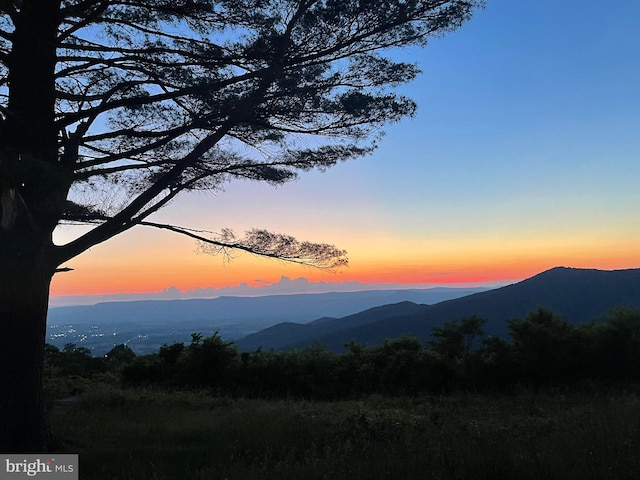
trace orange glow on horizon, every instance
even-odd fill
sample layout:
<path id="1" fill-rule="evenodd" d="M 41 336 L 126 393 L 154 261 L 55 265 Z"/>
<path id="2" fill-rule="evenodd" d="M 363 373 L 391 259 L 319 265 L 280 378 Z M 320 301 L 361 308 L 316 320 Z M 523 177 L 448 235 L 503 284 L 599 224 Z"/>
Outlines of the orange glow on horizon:
<path id="1" fill-rule="evenodd" d="M 56 275 L 52 284 L 51 296 L 116 294 L 121 293 L 146 293 L 159 292 L 170 287 L 176 287 L 183 292 L 200 288 L 223 288 L 246 284 L 251 287 L 259 287 L 276 283 L 284 276 L 294 279 L 303 277 L 310 282 L 324 282 L 329 283 L 358 282 L 362 284 L 443 285 L 477 285 L 502 283 L 522 280 L 557 266 L 611 270 L 637 267 L 639 263 L 622 259 L 566 261 L 547 259 L 523 259 L 519 262 L 513 261 L 495 261 L 492 265 L 487 261 L 469 262 L 465 265 L 452 263 L 433 265 L 418 263 L 412 265 L 377 262 L 369 265 L 354 265 L 333 273 L 261 259 L 237 259 L 228 264 L 217 258 L 211 259 L 196 255 L 197 261 L 189 265 L 169 260 L 155 265 L 144 264 L 135 266 L 81 264 L 76 271 Z"/>
<path id="2" fill-rule="evenodd" d="M 283 275 L 293 280 L 302 276 L 310 282 L 415 285 L 474 285 L 503 283 L 521 280 L 557 266 L 611 270 L 639 267 L 637 243 L 634 236 L 601 238 L 582 236 L 563 238 L 495 238 L 478 235 L 474 238 L 429 240 L 403 239 L 380 235 L 374 241 L 361 238 L 338 238 L 335 243 L 347 249 L 350 254 L 350 266 L 334 273 L 240 253 L 228 263 L 221 257 L 197 254 L 193 241 L 179 236 L 143 232 L 117 237 L 68 262 L 75 271 L 57 274 L 52 282 L 51 296 L 116 294 L 121 293 L 152 293 L 175 287 L 184 292 L 200 288 L 223 288 L 245 284 L 256 287 L 277 283 Z"/>

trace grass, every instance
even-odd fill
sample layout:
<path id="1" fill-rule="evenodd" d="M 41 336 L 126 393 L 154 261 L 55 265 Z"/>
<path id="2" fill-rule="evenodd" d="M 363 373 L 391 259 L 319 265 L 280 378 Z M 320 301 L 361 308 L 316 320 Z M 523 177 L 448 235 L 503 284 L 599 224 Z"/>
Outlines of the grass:
<path id="1" fill-rule="evenodd" d="M 86 392 L 77 402 L 52 409 L 53 430 L 79 454 L 81 479 L 185 479 L 395 479 L 537 479 L 640 479 L 640 397 L 634 394 L 572 395 L 525 393 L 511 396 L 467 395 L 392 398 L 373 396 L 363 400 L 332 402 L 246 400 L 211 397 L 203 393 L 126 390 L 105 387 Z"/>

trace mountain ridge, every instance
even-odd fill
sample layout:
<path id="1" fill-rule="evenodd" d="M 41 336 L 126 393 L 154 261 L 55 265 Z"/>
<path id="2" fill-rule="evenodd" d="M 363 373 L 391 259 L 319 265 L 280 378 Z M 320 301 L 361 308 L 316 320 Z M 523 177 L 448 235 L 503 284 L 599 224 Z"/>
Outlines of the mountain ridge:
<path id="1" fill-rule="evenodd" d="M 481 288 L 446 288 L 438 287 L 431 289 L 384 290 L 366 290 L 358 292 L 341 292 L 267 295 L 258 297 L 224 296 L 213 299 L 135 300 L 131 301 L 101 302 L 91 305 L 84 305 L 53 307 L 49 309 L 46 341 L 59 347 L 71 342 L 91 349 L 98 353 L 105 353 L 115 345 L 125 343 L 139 353 L 149 353 L 159 348 L 163 343 L 188 342 L 192 333 L 200 332 L 208 336 L 218 331 L 225 340 L 234 340 L 281 322 L 294 322 L 303 323 L 325 318 L 340 318 L 376 306 L 392 303 L 400 299 L 437 302 L 485 289 Z"/>
<path id="2" fill-rule="evenodd" d="M 547 308 L 571 322 L 580 323 L 600 319 L 612 309 L 623 305 L 633 308 L 640 308 L 640 269 L 606 270 L 555 267 L 514 284 L 495 289 L 441 302 L 434 305 L 417 305 L 417 311 L 411 314 L 404 312 L 394 312 L 392 308 L 387 308 L 388 317 L 366 319 L 366 312 L 359 312 L 361 325 L 353 325 L 342 318 L 324 321 L 323 333 L 301 339 L 302 329 L 297 329 L 296 334 L 288 338 L 286 328 L 278 329 L 279 336 L 276 342 L 262 331 L 240 339 L 236 343 L 240 349 L 249 350 L 257 347 L 282 349 L 301 348 L 315 343 L 324 345 L 332 351 L 341 351 L 346 343 L 355 341 L 369 345 L 375 345 L 404 334 L 411 334 L 422 340 L 429 339 L 433 326 L 440 326 L 446 321 L 459 320 L 474 314 L 487 319 L 484 329 L 487 334 L 505 337 L 508 333 L 507 321 L 523 317 L 528 313 L 540 307 Z M 306 329 L 310 334 L 314 330 Z"/>

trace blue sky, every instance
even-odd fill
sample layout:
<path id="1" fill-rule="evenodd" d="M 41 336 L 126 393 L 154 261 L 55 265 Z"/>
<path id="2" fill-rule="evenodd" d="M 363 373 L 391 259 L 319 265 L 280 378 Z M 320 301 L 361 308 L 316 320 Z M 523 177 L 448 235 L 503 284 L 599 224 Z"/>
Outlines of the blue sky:
<path id="1" fill-rule="evenodd" d="M 71 261 L 77 271 L 54 280 L 53 295 L 159 290 L 174 285 L 183 290 L 256 282 L 278 282 L 282 275 L 320 281 L 422 284 L 516 280 L 558 265 L 612 269 L 640 267 L 640 154 L 640 2 L 616 0 L 606 2 L 567 0 L 487 0 L 487 6 L 458 31 L 432 40 L 426 48 L 392 52 L 395 58 L 417 62 L 424 74 L 399 90 L 418 101 L 418 115 L 387 128 L 379 149 L 371 156 L 336 166 L 328 171 L 305 174 L 297 181 L 275 189 L 270 186 L 239 182 L 217 195 L 203 194 L 182 198 L 160 214 L 159 220 L 215 230 L 229 226 L 239 231 L 255 227 L 290 233 L 302 239 L 332 243 L 349 250 L 351 266 L 335 275 L 242 255 L 229 263 L 195 254 L 191 241 L 142 230 L 126 234 Z"/>

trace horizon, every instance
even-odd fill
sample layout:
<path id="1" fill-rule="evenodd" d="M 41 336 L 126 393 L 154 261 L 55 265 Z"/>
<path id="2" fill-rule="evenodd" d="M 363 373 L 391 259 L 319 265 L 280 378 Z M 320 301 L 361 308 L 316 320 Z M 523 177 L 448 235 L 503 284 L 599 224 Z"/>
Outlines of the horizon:
<path id="1" fill-rule="evenodd" d="M 213 299 L 223 297 L 241 297 L 248 298 L 252 297 L 275 296 L 308 295 L 334 293 L 351 293 L 387 291 L 450 289 L 491 290 L 522 282 L 538 275 L 557 269 L 611 271 L 632 270 L 636 268 L 610 270 L 604 269 L 581 268 L 562 266 L 557 266 L 525 278 L 504 280 L 494 282 L 434 284 L 362 283 L 357 281 L 349 282 L 327 282 L 323 281 L 313 282 L 304 277 L 292 278 L 282 275 L 277 282 L 252 286 L 244 282 L 237 285 L 218 288 L 210 287 L 199 287 L 189 290 L 181 290 L 174 286 L 167 287 L 159 291 L 119 293 L 91 295 L 74 295 L 50 297 L 49 308 L 94 305 L 98 303 L 117 302 Z"/>
<path id="2" fill-rule="evenodd" d="M 418 102 L 417 116 L 388 127 L 379 147 L 371 156 L 340 164 L 324 172 L 307 172 L 299 180 L 276 188 L 249 182 L 235 182 L 218 195 L 185 195 L 154 217 L 160 222 L 213 230 L 230 227 L 239 232 L 255 227 L 291 234 L 302 240 L 332 243 L 349 252 L 350 266 L 335 273 L 239 254 L 231 261 L 194 253 L 194 242 L 176 235 L 137 228 L 94 248 L 64 265 L 75 270 L 54 276 L 51 298 L 160 292 L 172 286 L 182 292 L 208 288 L 223 289 L 244 284 L 251 288 L 276 284 L 281 277 L 306 278 L 309 282 L 418 285 L 480 284 L 526 278 L 559 265 L 607 270 L 637 268 L 640 222 L 634 212 L 640 200 L 640 165 L 637 161 L 640 140 L 635 130 L 639 120 L 640 60 L 633 50 L 640 40 L 636 24 L 640 14 L 640 3 L 618 2 L 604 10 L 598 2 L 518 2 L 493 0 L 458 31 L 431 40 L 427 48 L 393 51 L 393 59 L 415 61 L 424 73 L 411 83 L 397 89 Z M 63 226 L 55 231 L 56 244 L 77 237 L 84 227 Z"/>
<path id="3" fill-rule="evenodd" d="M 174 286 L 167 287 L 159 291 L 119 293 L 88 295 L 71 295 L 50 297 L 49 308 L 93 305 L 98 303 L 113 302 L 211 299 L 223 297 L 252 297 L 301 295 L 335 293 L 347 293 L 412 290 L 453 289 L 488 289 L 499 288 L 520 281 L 516 280 L 497 282 L 445 284 L 403 284 L 346 282 L 328 282 L 322 281 L 312 282 L 304 277 L 292 279 L 283 275 L 277 282 L 253 286 L 243 282 L 237 285 L 218 288 L 209 287 L 181 290 Z"/>

